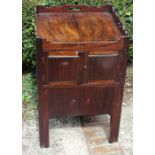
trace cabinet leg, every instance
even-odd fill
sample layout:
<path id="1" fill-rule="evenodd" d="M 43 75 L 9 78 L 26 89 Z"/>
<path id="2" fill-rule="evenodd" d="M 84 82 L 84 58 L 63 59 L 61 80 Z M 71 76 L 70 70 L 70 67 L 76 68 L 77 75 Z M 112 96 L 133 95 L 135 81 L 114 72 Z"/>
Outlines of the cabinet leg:
<path id="1" fill-rule="evenodd" d="M 48 119 L 44 117 L 46 116 L 41 117 L 43 116 L 40 116 L 39 126 L 40 134 L 40 147 L 43 147 L 48 148 L 49 146 L 49 130 Z"/>
<path id="2" fill-rule="evenodd" d="M 42 91 L 42 93 L 40 97 L 39 106 L 39 123 L 40 139 L 40 147 L 43 147 L 48 148 L 49 146 L 49 128 L 48 113 L 48 98 L 47 93 L 49 93 L 45 90 L 46 91 Z"/>
<path id="3" fill-rule="evenodd" d="M 119 129 L 120 121 L 120 115 L 118 119 L 118 116 L 116 116 L 116 119 L 114 115 L 111 119 L 111 125 L 110 136 L 109 141 L 110 143 L 115 142 L 119 141 L 118 140 Z"/>
<path id="4" fill-rule="evenodd" d="M 113 103 L 111 116 L 110 123 L 111 128 L 110 132 L 110 136 L 109 141 L 110 143 L 118 141 L 119 130 L 120 122 L 121 111 L 122 99 L 121 87 L 119 86 L 118 85 L 115 89 L 115 96 L 114 103 Z"/>

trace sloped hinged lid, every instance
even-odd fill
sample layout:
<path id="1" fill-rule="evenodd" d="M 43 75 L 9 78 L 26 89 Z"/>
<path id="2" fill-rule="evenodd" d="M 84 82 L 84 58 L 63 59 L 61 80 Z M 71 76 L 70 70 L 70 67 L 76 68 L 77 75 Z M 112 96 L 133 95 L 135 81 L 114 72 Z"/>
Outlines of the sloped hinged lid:
<path id="1" fill-rule="evenodd" d="M 112 14 L 108 9 L 109 6 L 105 6 L 101 8 L 94 7 L 82 6 L 78 7 L 82 10 L 77 11 L 73 10 L 69 10 L 70 6 L 54 7 L 43 7 L 39 6 L 38 8 L 37 6 L 36 27 L 36 37 L 44 39 L 54 44 L 54 43 L 58 44 L 59 43 L 63 44 L 68 43 L 84 43 L 105 42 L 116 42 L 121 39 L 122 34 Z"/>

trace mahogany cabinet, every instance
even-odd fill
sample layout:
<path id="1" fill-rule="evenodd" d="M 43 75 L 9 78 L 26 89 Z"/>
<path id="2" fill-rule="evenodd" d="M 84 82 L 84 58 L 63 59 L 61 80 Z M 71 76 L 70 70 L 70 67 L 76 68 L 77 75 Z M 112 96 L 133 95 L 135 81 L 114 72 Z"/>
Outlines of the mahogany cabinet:
<path id="1" fill-rule="evenodd" d="M 110 115 L 110 131 L 109 142 L 113 142 L 118 140 L 119 127 L 122 101 L 123 92 L 127 62 L 128 45 L 129 39 L 127 32 L 124 29 L 119 19 L 116 15 L 112 6 L 108 5 L 101 7 L 93 7 L 82 5 L 66 5 L 58 7 L 54 6 L 49 7 L 37 6 L 36 11 L 36 37 L 37 59 L 37 76 L 38 80 L 39 108 L 40 144 L 41 147 L 49 147 L 49 141 L 48 120 L 52 118 L 93 115 L 108 114 Z"/>

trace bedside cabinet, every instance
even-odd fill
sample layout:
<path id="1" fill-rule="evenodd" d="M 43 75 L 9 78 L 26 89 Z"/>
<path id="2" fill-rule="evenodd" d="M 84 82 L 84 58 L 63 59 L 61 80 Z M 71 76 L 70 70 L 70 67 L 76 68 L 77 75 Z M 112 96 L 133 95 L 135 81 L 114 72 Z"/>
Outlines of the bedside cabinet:
<path id="1" fill-rule="evenodd" d="M 54 6 L 49 7 L 37 6 L 36 11 L 36 37 L 37 59 L 37 70 L 39 102 L 39 118 L 40 140 L 40 147 L 49 147 L 49 129 L 48 122 L 50 118 L 54 118 L 74 116 L 86 116 L 106 114 L 110 114 L 110 135 L 109 142 L 113 142 L 118 140 L 119 127 L 122 101 L 123 91 L 125 79 L 125 74 L 126 70 L 129 38 L 120 21 L 116 15 L 112 6 L 108 5 L 101 7 L 91 7 L 83 5 L 66 5 L 58 7 Z"/>

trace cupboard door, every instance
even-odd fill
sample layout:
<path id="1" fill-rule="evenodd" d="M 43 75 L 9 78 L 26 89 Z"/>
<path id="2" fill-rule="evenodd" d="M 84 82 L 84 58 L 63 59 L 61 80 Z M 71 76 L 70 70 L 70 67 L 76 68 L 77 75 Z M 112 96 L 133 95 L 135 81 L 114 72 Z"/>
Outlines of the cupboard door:
<path id="1" fill-rule="evenodd" d="M 118 81 L 118 54 L 101 54 L 103 55 L 99 54 L 101 55 L 88 55 L 88 82 L 98 81 L 107 80 L 111 80 Z"/>
<path id="2" fill-rule="evenodd" d="M 77 88 L 50 88 L 49 91 L 49 113 L 50 117 L 65 116 L 74 116 L 79 114 L 79 104 L 80 100 L 79 92 Z"/>
<path id="3" fill-rule="evenodd" d="M 113 102 L 114 94 L 114 87 L 110 87 L 104 86 L 106 87 L 85 87 L 81 88 L 81 95 L 82 101 L 81 99 L 80 108 L 81 114 L 85 115 L 100 114 L 104 114 L 102 113 L 109 114 L 110 112 L 110 108 Z"/>
<path id="4" fill-rule="evenodd" d="M 46 75 L 46 79 L 47 83 L 62 82 L 62 83 L 67 82 L 77 82 L 77 78 L 78 74 L 77 75 L 78 69 L 78 56 L 48 56 L 47 63 Z"/>

